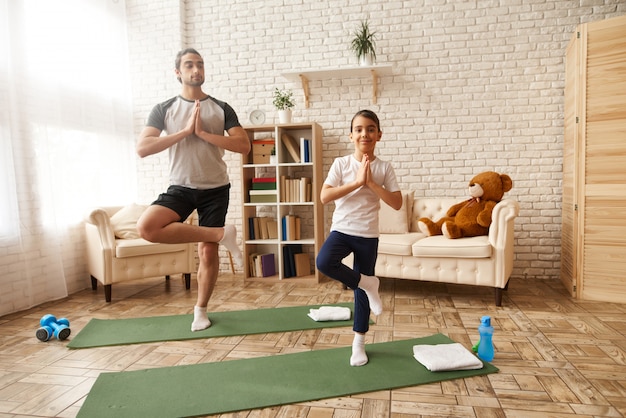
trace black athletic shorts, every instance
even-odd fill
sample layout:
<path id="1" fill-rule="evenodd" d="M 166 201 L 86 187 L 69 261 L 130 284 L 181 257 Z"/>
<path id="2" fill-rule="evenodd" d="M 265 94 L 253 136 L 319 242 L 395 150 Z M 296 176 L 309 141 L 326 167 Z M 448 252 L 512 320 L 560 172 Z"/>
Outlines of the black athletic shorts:
<path id="1" fill-rule="evenodd" d="M 213 189 L 199 190 L 181 186 L 171 185 L 165 193 L 160 194 L 153 204 L 163 206 L 173 210 L 180 216 L 180 222 L 185 221 L 194 210 L 197 209 L 199 218 L 199 225 L 210 227 L 221 227 L 225 225 L 225 220 L 229 204 L 229 192 L 231 185 L 229 184 Z"/>

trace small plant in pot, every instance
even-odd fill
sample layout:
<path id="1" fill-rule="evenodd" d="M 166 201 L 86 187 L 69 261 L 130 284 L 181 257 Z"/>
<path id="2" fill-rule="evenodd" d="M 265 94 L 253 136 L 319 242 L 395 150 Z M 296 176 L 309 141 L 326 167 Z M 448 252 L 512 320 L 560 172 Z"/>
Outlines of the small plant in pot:
<path id="1" fill-rule="evenodd" d="M 292 109 L 295 105 L 293 97 L 293 92 L 290 90 L 281 90 L 275 87 L 273 98 L 273 103 L 274 107 L 278 110 L 279 118 L 279 123 L 291 123 L 291 115 Z"/>
<path id="2" fill-rule="evenodd" d="M 277 163 L 277 159 L 276 150 L 275 146 L 271 148 L 270 155 L 270 164 L 275 164 Z"/>
<path id="3" fill-rule="evenodd" d="M 351 49 L 359 60 L 360 65 L 364 66 L 368 66 L 373 64 L 376 58 L 375 44 L 376 42 L 376 32 L 372 32 L 369 26 L 369 22 L 365 19 L 353 33 L 354 38 L 352 40 L 350 46 Z"/>

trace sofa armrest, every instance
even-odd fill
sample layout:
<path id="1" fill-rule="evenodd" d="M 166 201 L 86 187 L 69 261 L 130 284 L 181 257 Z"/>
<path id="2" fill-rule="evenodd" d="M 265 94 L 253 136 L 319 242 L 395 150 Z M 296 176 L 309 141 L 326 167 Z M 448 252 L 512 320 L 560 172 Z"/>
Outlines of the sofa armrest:
<path id="1" fill-rule="evenodd" d="M 514 247 L 514 220 L 519 214 L 519 205 L 517 201 L 510 199 L 506 199 L 499 202 L 494 208 L 492 212 L 492 222 L 489 229 L 489 242 L 493 247 L 495 259 L 495 276 L 497 279 L 496 287 L 504 288 L 513 269 Z"/>
<path id="2" fill-rule="evenodd" d="M 89 212 L 85 218 L 85 233 L 88 271 L 92 276 L 97 278 L 103 283 L 111 283 L 111 278 L 112 272 L 110 268 L 115 252 L 115 236 L 110 221 L 111 213 L 115 213 L 113 208 L 94 208 Z"/>
<path id="3" fill-rule="evenodd" d="M 514 220 L 519 214 L 519 204 L 515 200 L 509 199 L 505 199 L 496 204 L 492 211 L 492 222 L 489 228 L 489 240 L 491 245 L 496 248 L 502 248 L 510 243 L 507 241 L 513 237 Z"/>
<path id="4" fill-rule="evenodd" d="M 115 247 L 115 235 L 110 220 L 110 213 L 104 208 L 93 208 L 88 214 L 85 220 L 86 224 L 87 238 L 93 244 L 94 240 L 98 242 L 100 247 L 104 250 L 108 249 L 111 250 Z"/>

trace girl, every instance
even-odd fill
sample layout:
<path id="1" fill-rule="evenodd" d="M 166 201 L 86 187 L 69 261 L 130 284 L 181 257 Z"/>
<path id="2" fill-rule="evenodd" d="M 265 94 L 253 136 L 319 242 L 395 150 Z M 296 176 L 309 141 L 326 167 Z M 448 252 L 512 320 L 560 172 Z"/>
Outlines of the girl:
<path id="1" fill-rule="evenodd" d="M 382 137 L 378 116 L 370 110 L 361 110 L 352 118 L 349 138 L 354 144 L 354 153 L 334 160 L 321 191 L 320 199 L 323 204 L 335 201 L 335 205 L 330 234 L 319 252 L 316 263 L 319 271 L 354 290 L 354 324 L 353 329 L 355 333 L 350 361 L 351 366 L 363 366 L 369 361 L 365 351 L 365 334 L 369 329 L 369 321 L 370 309 L 376 316 L 382 312 L 382 303 L 378 294 L 379 280 L 374 274 L 378 244 L 378 213 L 381 199 L 397 211 L 402 205 L 402 197 L 392 166 L 376 157 L 374 151 L 377 143 Z M 354 253 L 354 264 L 352 270 L 341 262 L 349 253 Z"/>

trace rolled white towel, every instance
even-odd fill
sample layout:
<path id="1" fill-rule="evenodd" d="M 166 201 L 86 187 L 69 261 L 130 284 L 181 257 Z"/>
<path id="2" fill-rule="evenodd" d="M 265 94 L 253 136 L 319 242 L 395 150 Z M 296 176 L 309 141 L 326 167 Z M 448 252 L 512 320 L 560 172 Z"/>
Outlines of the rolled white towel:
<path id="1" fill-rule="evenodd" d="M 479 369 L 483 367 L 482 361 L 469 351 L 460 343 L 452 343 L 448 344 L 426 345 L 417 345 L 413 346 L 414 358 L 431 371 L 442 371 L 465 370 L 470 370 Z"/>
<path id="2" fill-rule="evenodd" d="M 316 321 L 336 321 L 349 320 L 351 317 L 351 312 L 350 308 L 346 307 L 330 306 L 323 306 L 318 309 L 310 309 L 308 316 Z"/>

